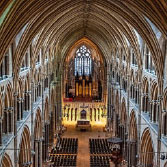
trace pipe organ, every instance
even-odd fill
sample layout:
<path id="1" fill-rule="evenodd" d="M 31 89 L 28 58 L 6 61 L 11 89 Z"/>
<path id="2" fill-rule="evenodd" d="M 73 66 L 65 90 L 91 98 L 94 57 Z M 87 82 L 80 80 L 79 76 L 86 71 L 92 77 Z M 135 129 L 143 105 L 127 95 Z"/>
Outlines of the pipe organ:
<path id="1" fill-rule="evenodd" d="M 106 117 L 107 119 L 106 108 L 105 93 L 107 93 L 103 91 L 104 86 L 105 66 L 103 61 L 104 60 L 100 58 L 100 54 L 94 49 L 84 44 L 81 44 L 75 49 L 69 53 L 69 57 L 65 60 L 67 61 L 65 68 L 64 77 L 64 93 L 62 110 L 63 120 L 63 124 L 75 124 L 79 121 L 87 121 L 91 124 L 106 124 Z"/>

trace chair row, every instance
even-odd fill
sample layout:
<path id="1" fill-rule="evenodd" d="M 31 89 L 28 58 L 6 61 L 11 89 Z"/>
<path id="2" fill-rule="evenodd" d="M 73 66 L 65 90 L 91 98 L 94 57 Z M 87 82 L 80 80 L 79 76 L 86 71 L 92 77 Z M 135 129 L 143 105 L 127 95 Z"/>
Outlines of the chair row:
<path id="1" fill-rule="evenodd" d="M 107 139 L 89 139 L 89 142 L 90 154 L 111 154 L 112 152 L 112 150 L 110 150 L 110 146 L 108 142 L 107 143 Z"/>
<path id="2" fill-rule="evenodd" d="M 53 162 L 53 164 L 49 166 L 52 167 L 67 167 L 65 166 L 70 167 L 76 167 L 77 157 L 76 155 L 54 155 L 53 157 L 53 154 L 50 158 L 51 162 Z"/>
<path id="3" fill-rule="evenodd" d="M 55 148 L 52 149 L 51 153 L 54 154 L 77 154 L 78 148 L 78 139 L 76 138 L 59 138 L 57 141 Z"/>
<path id="4" fill-rule="evenodd" d="M 110 156 L 90 156 L 90 167 L 110 167 Z"/>

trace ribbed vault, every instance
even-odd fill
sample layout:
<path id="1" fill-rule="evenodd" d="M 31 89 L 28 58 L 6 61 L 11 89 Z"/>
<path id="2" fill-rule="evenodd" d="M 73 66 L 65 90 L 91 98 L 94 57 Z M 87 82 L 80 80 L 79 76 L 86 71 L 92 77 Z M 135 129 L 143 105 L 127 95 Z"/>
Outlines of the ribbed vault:
<path id="1" fill-rule="evenodd" d="M 24 1 L 15 0 L 12 7 L 0 28 L 0 51 L 1 49 L 0 62 L 9 46 L 9 45 L 24 26 L 26 25 L 26 28 L 22 36 L 15 53 L 14 58 L 15 73 L 17 74 L 21 65 L 19 60 L 23 58 L 29 45 L 30 45 L 34 37 L 38 34 L 40 38 L 39 38 L 35 52 L 37 56 L 40 46 L 46 45 L 45 50 L 46 52 L 50 45 L 56 45 L 58 42 L 62 57 L 65 56 L 69 48 L 78 40 L 84 37 L 86 37 L 96 44 L 103 53 L 103 54 L 108 62 L 111 58 L 111 48 L 116 48 L 120 46 L 124 48 L 126 56 L 128 56 L 127 39 L 135 52 L 137 57 L 139 68 L 142 64 L 142 60 L 139 45 L 135 31 L 139 33 L 142 38 L 147 44 L 151 52 L 159 79 L 160 80 L 162 79 L 164 66 L 160 63 L 164 60 L 158 41 L 154 32 L 146 18 L 148 18 L 161 32 L 166 39 L 167 26 L 166 22 L 167 18 L 167 2 L 164 0 L 157 1 L 147 0 L 149 1 L 142 0 L 138 1 L 134 0 L 130 0 L 124 1 L 120 0 L 114 1 L 116 0 L 78 0 L 74 1 L 68 0 L 42 0 L 38 1 L 34 0 L 29 1 L 23 0 Z M 2 11 L 6 10 L 9 4 L 3 0 L 0 4 Z M 3 13 L 1 11 L 0 16 L 1 17 Z"/>

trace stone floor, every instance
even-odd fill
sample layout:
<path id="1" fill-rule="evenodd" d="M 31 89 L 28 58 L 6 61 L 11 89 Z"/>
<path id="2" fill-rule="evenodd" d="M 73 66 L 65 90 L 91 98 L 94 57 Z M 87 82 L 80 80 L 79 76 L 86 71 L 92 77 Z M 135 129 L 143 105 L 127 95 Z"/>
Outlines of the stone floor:
<path id="1" fill-rule="evenodd" d="M 102 127 L 98 126 L 94 126 L 91 131 L 77 131 L 73 126 L 69 126 L 68 128 L 67 126 L 67 131 L 64 133 L 62 137 L 65 137 L 78 138 L 78 146 L 77 163 L 77 167 L 89 167 L 90 165 L 90 161 L 89 144 L 89 138 L 102 138 L 107 137 L 107 134 L 104 132 L 103 131 Z"/>
<path id="2" fill-rule="evenodd" d="M 89 144 L 89 138 L 107 138 L 111 136 L 111 133 L 110 136 L 105 132 L 103 132 L 103 128 L 102 127 L 97 125 L 92 127 L 91 130 L 92 131 L 82 131 L 76 130 L 75 126 L 70 125 L 66 128 L 68 129 L 63 133 L 62 137 L 77 138 L 78 138 L 78 146 L 77 163 L 77 167 L 90 167 L 90 161 Z M 46 165 L 45 163 L 44 167 L 48 167 L 47 163 Z M 114 167 L 112 164 L 111 167 Z"/>

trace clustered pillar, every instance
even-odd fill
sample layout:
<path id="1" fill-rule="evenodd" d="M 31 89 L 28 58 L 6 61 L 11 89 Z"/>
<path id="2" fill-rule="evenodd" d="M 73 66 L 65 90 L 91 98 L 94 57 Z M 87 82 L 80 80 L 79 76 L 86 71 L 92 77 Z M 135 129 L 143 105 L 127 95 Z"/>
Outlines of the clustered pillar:
<path id="1" fill-rule="evenodd" d="M 43 154 L 43 160 L 46 161 L 48 157 L 48 153 L 49 141 L 49 124 L 47 123 L 45 123 L 45 130 L 44 135 L 43 148 L 43 152 L 42 150 Z"/>

